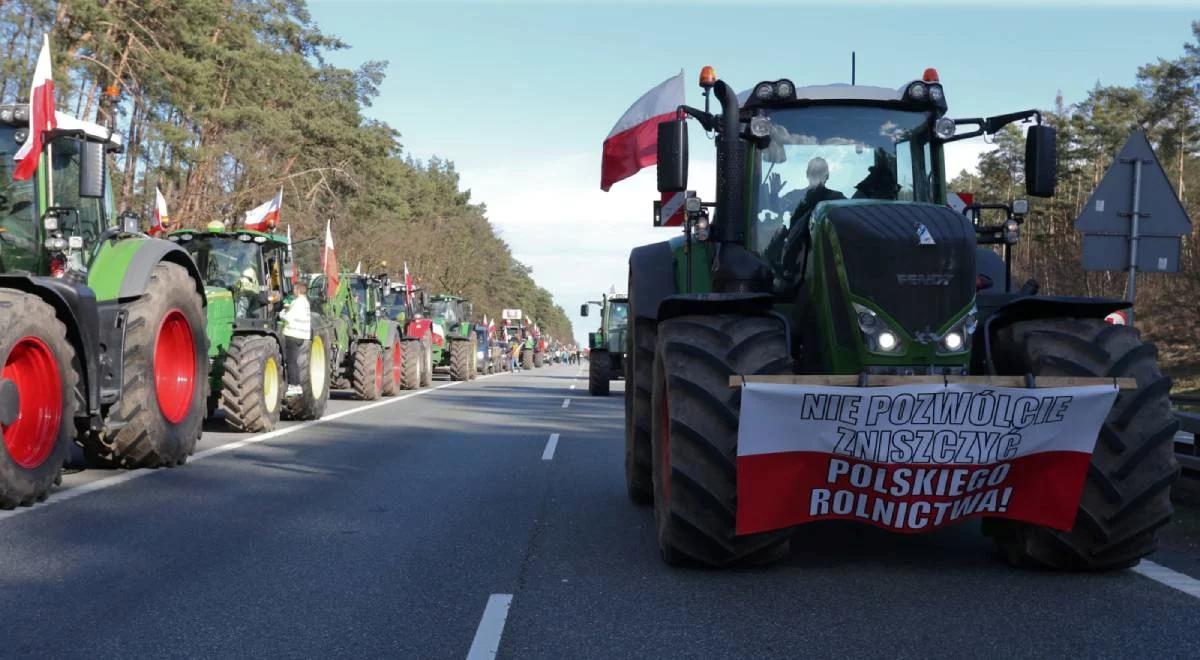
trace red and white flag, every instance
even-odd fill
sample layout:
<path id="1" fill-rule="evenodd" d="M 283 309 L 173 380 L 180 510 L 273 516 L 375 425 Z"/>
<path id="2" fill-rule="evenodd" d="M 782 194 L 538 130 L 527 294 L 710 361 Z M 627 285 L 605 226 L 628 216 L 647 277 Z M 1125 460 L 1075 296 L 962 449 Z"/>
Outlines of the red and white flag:
<path id="1" fill-rule="evenodd" d="M 291 275 L 290 277 L 293 288 L 298 282 L 298 275 L 297 268 L 294 262 L 292 235 L 290 224 L 287 224 L 287 248 L 289 260 L 291 262 Z"/>
<path id="2" fill-rule="evenodd" d="M 1063 530 L 1073 527 L 1093 447 L 1118 392 L 1113 386 L 1023 389 L 960 384 L 857 388 L 748 383 L 743 388 L 738 436 L 736 533 L 747 534 L 829 519 L 855 520 L 897 532 L 918 534 L 969 518 L 984 516 L 1006 518 Z"/>
<path id="3" fill-rule="evenodd" d="M 406 296 L 406 302 L 410 307 L 412 303 L 413 287 L 413 282 L 407 265 L 407 261 L 404 261 L 404 281 Z"/>
<path id="4" fill-rule="evenodd" d="M 267 231 L 275 227 L 279 222 L 283 188 L 281 187 L 275 196 L 269 201 L 247 212 L 244 219 L 244 228 L 249 230 L 262 231 Z"/>
<path id="5" fill-rule="evenodd" d="M 149 230 L 149 233 L 152 237 L 168 230 L 170 220 L 166 201 L 160 190 L 156 186 L 156 197 L 153 223 Z"/>
<path id="6" fill-rule="evenodd" d="M 676 118 L 677 107 L 685 103 L 685 88 L 682 70 L 678 75 L 664 81 L 643 95 L 625 112 L 615 125 L 603 144 L 601 190 L 608 191 L 614 183 L 636 174 L 639 170 L 657 163 L 657 127 L 659 123 Z"/>
<path id="7" fill-rule="evenodd" d="M 338 267 L 335 253 L 331 228 L 331 221 L 327 220 L 324 249 L 322 255 L 322 271 L 326 276 L 328 284 L 326 291 L 331 299 L 336 292 L 339 283 L 338 272 Z"/>
<path id="8" fill-rule="evenodd" d="M 965 213 L 968 207 L 974 204 L 974 198 L 973 193 L 965 192 L 961 193 L 949 193 L 947 196 L 947 203 L 950 208 L 956 212 L 961 213 Z"/>
<path id="9" fill-rule="evenodd" d="M 56 126 L 54 87 L 48 35 L 44 35 L 43 44 L 38 57 L 31 85 L 29 99 L 29 136 L 13 158 L 18 161 L 13 173 L 13 180 L 23 181 L 30 179 L 37 169 L 41 155 L 45 133 L 54 130 Z"/>

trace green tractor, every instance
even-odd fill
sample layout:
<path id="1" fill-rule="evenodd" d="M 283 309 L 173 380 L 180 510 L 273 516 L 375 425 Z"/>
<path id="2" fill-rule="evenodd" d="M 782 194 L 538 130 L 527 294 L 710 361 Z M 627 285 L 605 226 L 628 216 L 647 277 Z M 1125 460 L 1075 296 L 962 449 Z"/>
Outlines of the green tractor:
<path id="1" fill-rule="evenodd" d="M 205 298 L 202 280 L 188 254 L 171 243 L 139 232 L 137 216 L 114 214 L 113 192 L 106 167 L 109 153 L 121 149 L 121 137 L 98 125 L 58 114 L 56 130 L 47 134 L 37 170 L 29 180 L 14 181 L 14 155 L 29 135 L 28 105 L 0 105 L 0 365 L 0 429 L 0 508 L 29 505 L 45 498 L 59 477 L 73 441 L 93 463 L 126 467 L 180 466 L 193 451 L 203 425 L 206 371 Z"/>
<path id="2" fill-rule="evenodd" d="M 326 291 L 328 279 L 324 274 L 313 277 L 311 285 L 322 309 L 333 325 L 333 389 L 353 391 L 356 398 L 366 400 L 395 396 L 404 387 L 403 334 L 397 321 L 388 317 L 382 306 L 384 293 L 388 288 L 387 278 L 346 272 L 340 275 L 335 291 Z"/>
<path id="3" fill-rule="evenodd" d="M 473 329 L 471 303 L 458 296 L 441 294 L 430 297 L 427 313 L 432 334 L 432 361 L 435 367 L 447 369 L 452 381 L 463 381 L 475 379 L 477 371 L 477 339 Z"/>
<path id="4" fill-rule="evenodd" d="M 287 364 L 281 315 L 287 298 L 291 296 L 294 267 L 286 235 L 242 229 L 228 229 L 218 220 L 204 230 L 176 230 L 167 237 L 189 253 L 204 277 L 208 301 L 209 383 L 208 413 L 210 417 L 220 410 L 227 424 L 242 432 L 263 432 L 273 430 L 281 419 L 308 420 L 321 418 L 329 400 L 329 329 L 319 314 L 312 314 L 312 337 L 307 350 L 298 357 L 302 394 L 286 396 Z"/>
<path id="5" fill-rule="evenodd" d="M 1056 177 L 1055 132 L 1035 110 L 956 121 L 947 116 L 946 94 L 933 69 L 898 89 L 840 84 L 798 88 L 789 79 L 757 83 L 743 98 L 705 69 L 706 110 L 681 105 L 678 118 L 659 124 L 657 169 L 660 192 L 684 195 L 688 183 L 686 114 L 716 136 L 716 199 L 712 204 L 688 194 L 681 237 L 636 248 L 630 254 L 631 362 L 626 397 L 626 485 L 634 502 L 653 503 L 659 547 L 665 562 L 724 566 L 761 562 L 781 555 L 791 541 L 789 528 L 737 535 L 738 446 L 743 379 L 765 374 L 794 383 L 828 381 L 837 373 L 862 385 L 880 377 L 896 383 L 985 376 L 1027 383 L 1053 375 L 1112 385 L 1114 378 L 1136 379 L 1136 390 L 1122 390 L 1102 426 L 1085 478 L 1075 525 L 1068 531 L 988 516 L 982 525 L 1004 558 L 1014 565 L 1070 570 L 1098 570 L 1129 566 L 1156 549 L 1156 531 L 1171 517 L 1170 487 L 1178 472 L 1170 441 L 1177 426 L 1167 398 L 1169 383 L 1156 364 L 1155 350 L 1130 327 L 1105 324 L 1106 314 L 1129 306 L 1122 301 L 1038 295 L 1035 281 L 1015 291 L 1004 276 L 1006 263 L 988 244 L 997 238 L 1015 244 L 1028 204 L 1007 206 L 1009 220 L 999 227 L 981 227 L 947 207 L 944 144 L 968 137 L 994 134 L 1012 122 L 1028 121 L 1024 178 L 1028 195 L 1052 196 Z M 707 112 L 709 94 L 717 96 L 720 114 Z"/>
<path id="6" fill-rule="evenodd" d="M 607 396 L 610 392 L 610 381 L 624 377 L 626 354 L 626 337 L 628 325 L 628 298 L 624 296 L 611 296 L 604 294 L 601 301 L 591 301 L 582 305 L 580 311 L 581 316 L 588 317 L 590 304 L 601 308 L 601 324 L 599 332 L 589 333 L 590 360 L 589 365 L 589 394 L 594 395 Z"/>

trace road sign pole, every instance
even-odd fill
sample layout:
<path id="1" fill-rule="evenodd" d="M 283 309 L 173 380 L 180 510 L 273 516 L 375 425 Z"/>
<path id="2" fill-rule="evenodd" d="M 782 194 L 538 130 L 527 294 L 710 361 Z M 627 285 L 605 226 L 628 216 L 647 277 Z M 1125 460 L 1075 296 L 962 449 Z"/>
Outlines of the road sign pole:
<path id="1" fill-rule="evenodd" d="M 1130 326 L 1134 326 L 1135 316 L 1136 278 L 1139 234 L 1140 204 L 1142 160 L 1136 157 L 1132 163 L 1134 168 L 1133 183 L 1133 194 L 1131 210 L 1131 223 L 1129 247 L 1129 266 L 1127 292 L 1128 300 L 1131 305 L 1128 322 Z"/>

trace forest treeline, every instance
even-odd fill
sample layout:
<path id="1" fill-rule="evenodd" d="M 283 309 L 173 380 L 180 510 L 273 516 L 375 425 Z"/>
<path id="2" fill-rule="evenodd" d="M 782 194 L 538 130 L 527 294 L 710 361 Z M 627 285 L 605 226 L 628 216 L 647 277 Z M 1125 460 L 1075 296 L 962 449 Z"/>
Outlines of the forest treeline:
<path id="1" fill-rule="evenodd" d="M 1038 281 L 1043 292 L 1064 295 L 1125 296 L 1126 273 L 1086 273 L 1081 266 L 1082 237 L 1073 228 L 1074 221 L 1134 128 L 1146 131 L 1159 160 L 1194 223 L 1200 220 L 1200 21 L 1192 23 L 1193 40 L 1171 59 L 1161 58 L 1138 68 L 1133 86 L 1096 85 L 1084 99 L 1068 104 L 1060 95 L 1043 118 L 1058 129 L 1058 186 L 1055 198 L 1031 200 L 1031 216 L 1022 228 L 1022 242 L 1015 248 L 1014 271 L 1017 286 L 1030 276 Z M 1180 272 L 1175 274 L 1144 273 L 1137 275 L 1137 325 L 1143 334 L 1158 343 L 1161 362 L 1189 388 L 1199 387 L 1200 357 L 1197 353 L 1197 340 L 1200 335 L 1200 237 L 1193 223 L 1193 233 L 1183 240 Z M 982 156 L 978 174 L 962 172 L 950 183 L 950 191 L 975 192 L 977 201 L 1008 201 L 1024 197 L 1024 129 L 1012 125 L 995 139 L 996 149 Z"/>
<path id="2" fill-rule="evenodd" d="M 383 83 L 387 62 L 371 61 L 349 70 L 329 64 L 327 56 L 347 45 L 317 27 L 302 0 L 7 0 L 0 4 L 0 101 L 24 100 L 43 34 L 50 34 L 58 110 L 116 128 L 128 141 L 114 168 L 117 207 L 150 215 L 156 186 L 162 190 L 176 226 L 197 227 L 213 220 L 235 217 L 271 198 L 282 185 L 284 192 L 283 218 L 298 238 L 322 235 L 326 220 L 332 220 L 339 259 L 343 266 L 398 272 L 403 261 L 430 291 L 461 294 L 476 302 L 476 311 L 496 318 L 503 307 L 521 308 L 554 337 L 572 338 L 571 321 L 488 222 L 485 206 L 462 189 L 452 161 L 435 158 L 420 163 L 404 154 L 398 129 L 364 115 Z"/>

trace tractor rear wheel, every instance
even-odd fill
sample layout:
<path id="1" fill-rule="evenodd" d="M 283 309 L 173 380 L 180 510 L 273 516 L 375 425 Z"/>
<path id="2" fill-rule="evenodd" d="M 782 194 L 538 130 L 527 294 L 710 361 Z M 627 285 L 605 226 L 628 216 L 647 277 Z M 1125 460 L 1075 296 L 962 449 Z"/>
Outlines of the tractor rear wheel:
<path id="1" fill-rule="evenodd" d="M 634 346 L 626 364 L 630 376 L 625 385 L 626 424 L 625 429 L 625 465 L 627 492 L 632 502 L 642 505 L 649 505 L 653 499 L 651 439 L 652 418 L 651 409 L 651 395 L 653 384 L 654 351 L 656 346 L 657 328 L 655 322 L 649 319 L 635 319 L 632 340 Z"/>
<path id="2" fill-rule="evenodd" d="M 0 436 L 0 508 L 9 509 L 42 501 L 60 477 L 75 429 L 74 418 L 77 406 L 75 391 L 78 375 L 72 366 L 76 353 L 66 339 L 66 328 L 49 305 L 36 296 L 4 289 L 0 294 Z"/>
<path id="3" fill-rule="evenodd" d="M 1003 557 L 1011 564 L 1024 567 L 1082 571 L 1106 570 L 1132 566 L 1157 548 L 1157 530 L 1168 522 L 1173 512 L 1169 491 L 1180 470 L 1174 455 L 1174 437 L 1179 427 L 1169 401 L 1170 380 L 1160 373 L 1155 345 L 1142 342 L 1138 331 L 1129 326 L 1111 325 L 1097 319 L 1048 319 L 1016 323 L 999 331 L 994 344 L 994 354 L 999 373 L 1044 376 L 1135 377 L 1139 389 L 1120 392 L 1101 430 L 1091 460 L 1074 527 L 1069 533 L 1016 521 L 985 519 L 984 530 L 991 536 Z"/>
<path id="4" fill-rule="evenodd" d="M 520 351 L 521 369 L 530 370 L 534 368 L 534 354 L 532 350 L 523 348 Z"/>
<path id="5" fill-rule="evenodd" d="M 103 439 L 89 433 L 83 439 L 85 452 L 101 461 L 129 468 L 181 465 L 194 450 L 206 412 L 207 342 L 205 331 L 206 318 L 202 300 L 191 277 L 185 268 L 173 263 L 163 262 L 155 266 L 145 293 L 126 307 L 128 313 L 123 358 L 123 387 L 120 403 L 107 411 L 106 426 L 115 430 L 105 433 Z"/>
<path id="6" fill-rule="evenodd" d="M 741 389 L 728 387 L 731 374 L 768 374 L 789 372 L 790 362 L 784 325 L 776 318 L 729 315 L 690 315 L 668 320 L 659 325 L 652 395 L 652 479 L 654 486 L 654 509 L 659 547 L 664 561 L 672 565 L 691 563 L 717 567 L 766 563 L 781 556 L 788 549 L 789 529 L 739 536 L 735 534 L 737 494 L 737 445 Z"/>
<path id="7" fill-rule="evenodd" d="M 284 402 L 284 418 L 295 420 L 311 420 L 321 418 L 325 412 L 330 394 L 331 371 L 330 366 L 330 349 L 333 339 L 331 332 L 314 332 L 307 351 L 302 351 L 297 361 L 301 372 L 301 394 L 286 398 Z"/>
<path id="8" fill-rule="evenodd" d="M 391 345 L 383 350 L 384 374 L 382 395 L 386 397 L 396 396 L 402 388 L 404 361 L 402 345 L 400 339 L 395 339 Z"/>
<path id="9" fill-rule="evenodd" d="M 472 333 L 470 340 L 470 366 L 468 378 L 469 380 L 473 380 L 477 378 L 479 374 L 478 343 L 474 334 Z"/>
<path id="10" fill-rule="evenodd" d="M 464 381 L 469 379 L 473 371 L 472 364 L 475 355 L 472 347 L 472 343 L 464 339 L 450 340 L 450 377 L 452 381 Z"/>
<path id="11" fill-rule="evenodd" d="M 266 336 L 242 335 L 233 338 L 229 344 L 223 366 L 220 408 L 224 413 L 226 423 L 240 431 L 258 433 L 273 430 L 280 419 L 284 383 L 282 360 L 278 343 L 274 338 Z"/>
<path id="12" fill-rule="evenodd" d="M 593 358 L 589 365 L 588 389 L 590 394 L 594 396 L 608 396 L 610 392 L 610 359 L 608 351 L 598 349 L 593 351 Z"/>
<path id="13" fill-rule="evenodd" d="M 421 378 L 424 362 L 424 349 L 420 340 L 408 339 L 402 342 L 403 364 L 401 382 L 401 389 L 408 390 L 414 390 L 422 387 Z"/>
<path id="14" fill-rule="evenodd" d="M 382 348 L 378 344 L 361 342 L 354 347 L 352 385 L 356 397 L 362 400 L 375 400 L 380 397 L 384 381 L 384 364 Z"/>
<path id="15" fill-rule="evenodd" d="M 426 387 L 431 386 L 433 381 L 433 372 L 434 370 L 431 344 L 429 338 L 421 340 L 423 348 L 424 358 L 423 369 L 421 375 L 421 386 Z"/>
<path id="16" fill-rule="evenodd" d="M 533 366 L 536 368 L 541 368 L 544 364 L 544 354 L 540 351 L 535 351 L 533 354 Z"/>

